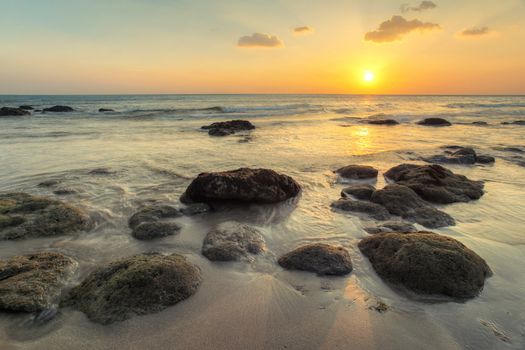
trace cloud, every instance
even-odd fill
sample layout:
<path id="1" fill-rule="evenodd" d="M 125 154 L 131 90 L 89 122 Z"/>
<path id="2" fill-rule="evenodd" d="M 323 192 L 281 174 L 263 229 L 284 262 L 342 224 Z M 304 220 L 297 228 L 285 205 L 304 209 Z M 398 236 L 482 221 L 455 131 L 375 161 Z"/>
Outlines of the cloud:
<path id="1" fill-rule="evenodd" d="M 284 46 L 283 42 L 276 36 L 272 36 L 267 34 L 259 33 L 255 33 L 247 36 L 242 36 L 238 41 L 238 46 L 245 48 L 258 48 L 256 47 L 265 48 L 273 48 L 280 47 Z"/>
<path id="2" fill-rule="evenodd" d="M 460 36 L 469 37 L 476 37 L 483 36 L 489 34 L 489 28 L 487 27 L 474 27 L 463 30 L 460 34 L 462 35 Z"/>
<path id="3" fill-rule="evenodd" d="M 309 26 L 301 26 L 293 29 L 293 33 L 301 35 L 310 34 L 314 32 L 314 28 L 313 28 Z"/>
<path id="4" fill-rule="evenodd" d="M 379 43 L 391 42 L 401 40 L 403 36 L 411 32 L 416 31 L 424 32 L 436 29 L 440 29 L 440 25 L 428 22 L 422 22 L 416 19 L 408 21 L 403 16 L 392 16 L 392 18 L 381 23 L 376 31 L 367 32 L 365 35 L 365 41 L 371 41 Z"/>
<path id="5" fill-rule="evenodd" d="M 416 12 L 420 12 L 436 8 L 437 6 L 434 2 L 430 1 L 422 1 L 419 5 L 415 6 L 411 6 L 410 4 L 404 4 L 401 6 L 401 10 L 404 14 L 405 13 L 412 11 Z"/>

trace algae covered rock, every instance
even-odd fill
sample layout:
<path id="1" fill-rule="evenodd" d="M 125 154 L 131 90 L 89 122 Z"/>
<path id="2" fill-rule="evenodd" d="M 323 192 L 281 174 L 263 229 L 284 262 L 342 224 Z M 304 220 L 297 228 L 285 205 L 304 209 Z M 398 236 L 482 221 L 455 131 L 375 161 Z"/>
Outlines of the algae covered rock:
<path id="1" fill-rule="evenodd" d="M 343 247 L 330 245 L 322 243 L 315 243 L 302 246 L 284 255 L 278 259 L 279 265 L 286 269 L 307 271 L 316 273 L 319 275 L 345 275 L 351 272 L 353 267 L 350 256 L 347 250 Z"/>

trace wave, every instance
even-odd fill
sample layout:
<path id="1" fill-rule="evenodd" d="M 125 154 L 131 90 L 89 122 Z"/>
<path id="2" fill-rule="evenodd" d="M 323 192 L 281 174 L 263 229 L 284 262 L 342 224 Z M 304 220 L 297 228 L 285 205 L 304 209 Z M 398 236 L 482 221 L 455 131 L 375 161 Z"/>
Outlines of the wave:
<path id="1" fill-rule="evenodd" d="M 525 108 L 525 104 L 523 103 L 453 103 L 445 105 L 446 108 L 456 109 L 473 108 L 503 108 L 507 107 L 514 108 Z"/>

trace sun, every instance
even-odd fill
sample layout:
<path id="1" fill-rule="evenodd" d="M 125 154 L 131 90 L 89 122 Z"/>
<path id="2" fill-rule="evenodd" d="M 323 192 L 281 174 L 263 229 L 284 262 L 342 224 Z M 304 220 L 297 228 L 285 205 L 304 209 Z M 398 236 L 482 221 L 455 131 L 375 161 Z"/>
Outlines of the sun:
<path id="1" fill-rule="evenodd" d="M 375 80 L 375 76 L 374 72 L 373 72 L 369 70 L 365 70 L 363 74 L 363 78 L 364 82 L 369 83 L 373 82 Z"/>

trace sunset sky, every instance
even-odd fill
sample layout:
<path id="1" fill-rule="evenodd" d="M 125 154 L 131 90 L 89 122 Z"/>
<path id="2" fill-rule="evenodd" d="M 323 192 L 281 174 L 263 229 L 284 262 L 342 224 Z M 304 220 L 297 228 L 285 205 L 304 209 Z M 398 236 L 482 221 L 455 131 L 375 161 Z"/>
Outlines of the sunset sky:
<path id="1" fill-rule="evenodd" d="M 525 94 L 525 0 L 473 1 L 436 0 L 432 1 L 272 0 L 263 1 L 161 0 L 0 0 L 0 94 L 211 93 L 349 93 L 394 94 Z"/>

